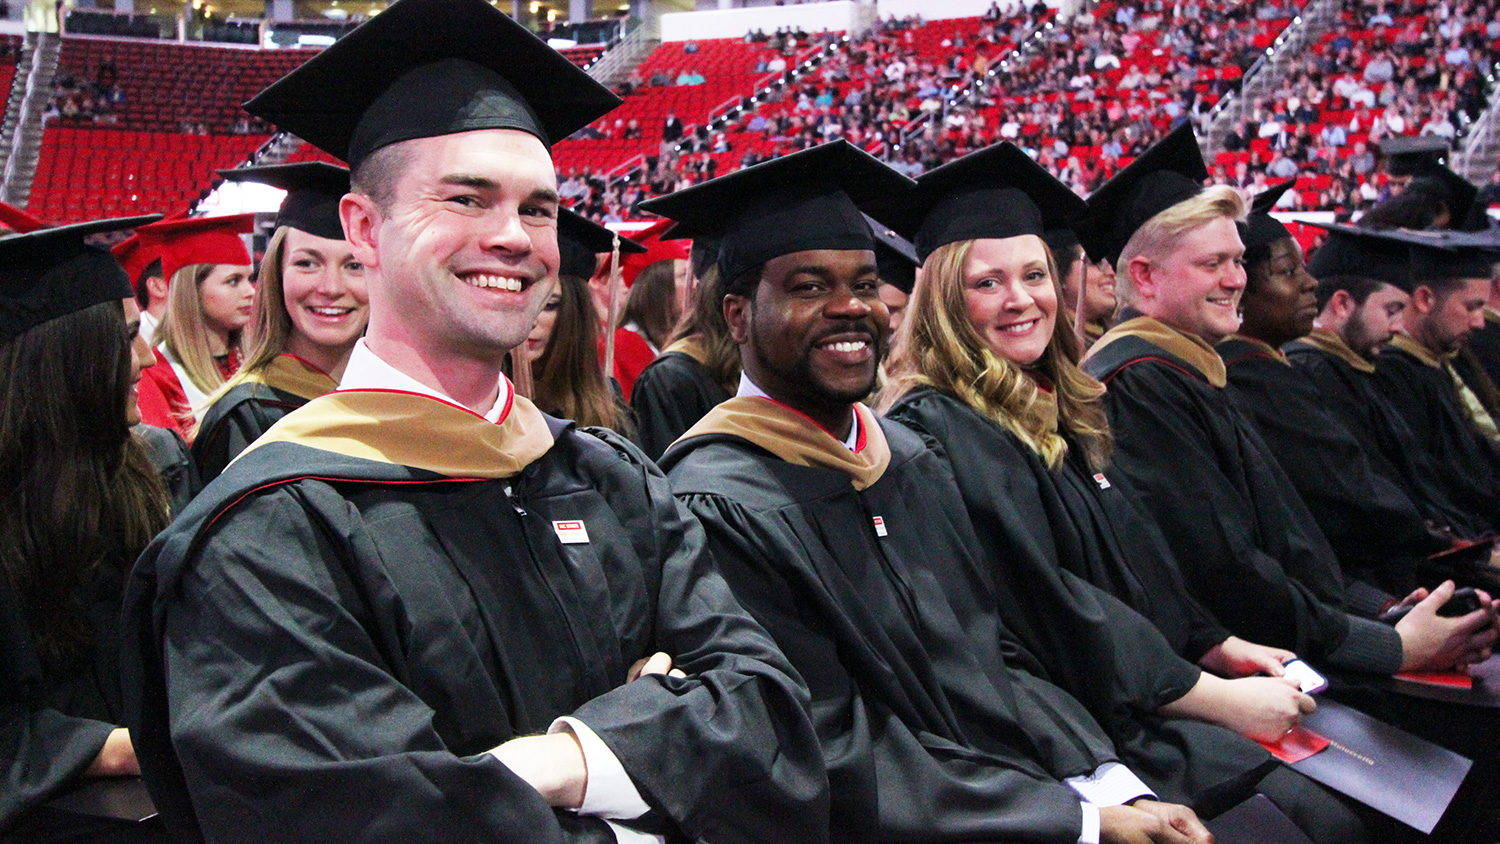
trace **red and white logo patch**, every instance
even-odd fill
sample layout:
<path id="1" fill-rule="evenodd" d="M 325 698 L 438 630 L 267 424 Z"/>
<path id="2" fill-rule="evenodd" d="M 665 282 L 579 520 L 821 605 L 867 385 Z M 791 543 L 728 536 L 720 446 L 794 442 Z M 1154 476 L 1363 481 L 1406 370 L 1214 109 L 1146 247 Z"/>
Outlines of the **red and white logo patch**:
<path id="1" fill-rule="evenodd" d="M 1106 490 L 1111 488 L 1111 484 L 1103 473 L 1097 473 L 1092 476 L 1101 490 Z"/>
<path id="2" fill-rule="evenodd" d="M 886 537 L 888 534 L 883 517 L 879 516 L 873 516 L 873 523 L 877 537 Z"/>
<path id="3" fill-rule="evenodd" d="M 576 521 L 557 521 L 551 522 L 561 544 L 589 544 L 589 539 L 584 522 Z"/>

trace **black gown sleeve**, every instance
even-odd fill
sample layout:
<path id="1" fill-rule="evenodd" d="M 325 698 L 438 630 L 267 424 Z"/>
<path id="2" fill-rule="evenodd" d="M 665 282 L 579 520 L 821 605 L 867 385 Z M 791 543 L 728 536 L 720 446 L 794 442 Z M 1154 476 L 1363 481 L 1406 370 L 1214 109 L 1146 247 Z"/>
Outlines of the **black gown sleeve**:
<path id="1" fill-rule="evenodd" d="M 27 625 L 7 585 L 0 581 L 0 758 L 5 766 L 0 778 L 0 834 L 10 827 L 26 810 L 40 804 L 80 776 L 96 758 L 115 725 L 87 718 L 72 717 L 37 703 L 42 676 L 32 648 Z"/>
<path id="2" fill-rule="evenodd" d="M 1333 556 L 1321 536 L 1307 533 L 1287 511 L 1288 503 L 1280 499 L 1273 458 L 1229 414 L 1227 399 L 1221 407 L 1194 393 L 1195 381 L 1144 362 L 1119 370 L 1108 383 L 1106 407 L 1115 437 L 1115 468 L 1128 477 L 1173 549 L 1189 588 L 1227 628 L 1245 640 L 1288 649 L 1316 662 L 1389 673 L 1400 665 L 1400 639 L 1391 628 L 1348 616 L 1339 605 L 1343 585 L 1335 572 L 1324 571 Z"/>

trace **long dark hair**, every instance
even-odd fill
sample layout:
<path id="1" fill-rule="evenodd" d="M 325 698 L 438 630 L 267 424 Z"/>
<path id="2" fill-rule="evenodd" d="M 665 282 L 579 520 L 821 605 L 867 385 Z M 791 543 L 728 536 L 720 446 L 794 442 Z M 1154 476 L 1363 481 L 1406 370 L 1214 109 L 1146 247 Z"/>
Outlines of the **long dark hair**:
<path id="1" fill-rule="evenodd" d="M 717 266 L 711 266 L 700 275 L 691 307 L 682 317 L 672 337 L 673 342 L 690 338 L 696 341 L 706 358 L 703 365 L 715 382 L 719 383 L 730 396 L 736 394 L 742 365 L 738 345 L 734 342 L 723 314 L 723 302 L 725 291 Z M 763 268 L 757 267 L 753 272 L 757 280 Z"/>
<path id="2" fill-rule="evenodd" d="M 533 401 L 543 411 L 561 418 L 572 419 L 580 425 L 605 427 L 629 436 L 632 432 L 628 410 L 619 402 L 604 376 L 599 356 L 595 317 L 587 280 L 573 276 L 560 275 L 558 286 L 559 301 L 551 335 L 544 351 L 533 363 Z"/>
<path id="3" fill-rule="evenodd" d="M 676 273 L 674 260 L 654 262 L 644 269 L 637 277 L 631 289 L 621 320 L 621 325 L 634 323 L 658 352 L 667 345 L 679 316 L 676 307 Z"/>
<path id="4" fill-rule="evenodd" d="M 131 349 L 121 302 L 111 300 L 35 326 L 0 348 L 0 512 L 0 567 L 20 605 L 43 667 L 55 670 L 71 665 L 92 643 L 80 590 L 100 577 L 118 578 L 121 588 L 130 563 L 169 521 L 167 495 L 142 446 L 131 435 L 125 412 L 131 369 Z"/>

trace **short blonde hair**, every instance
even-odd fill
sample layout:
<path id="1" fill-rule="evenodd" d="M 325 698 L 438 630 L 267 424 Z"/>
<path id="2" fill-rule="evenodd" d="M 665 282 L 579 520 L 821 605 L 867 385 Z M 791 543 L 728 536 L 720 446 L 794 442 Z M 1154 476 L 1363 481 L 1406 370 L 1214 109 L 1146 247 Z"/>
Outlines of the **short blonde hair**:
<path id="1" fill-rule="evenodd" d="M 1134 233 L 1123 249 L 1116 265 L 1117 291 L 1122 305 L 1135 304 L 1137 297 L 1128 269 L 1131 260 L 1140 255 L 1156 261 L 1172 251 L 1186 234 L 1223 216 L 1242 222 L 1248 214 L 1248 205 L 1240 190 L 1228 185 L 1213 185 L 1192 197 L 1176 204 L 1152 217 Z"/>

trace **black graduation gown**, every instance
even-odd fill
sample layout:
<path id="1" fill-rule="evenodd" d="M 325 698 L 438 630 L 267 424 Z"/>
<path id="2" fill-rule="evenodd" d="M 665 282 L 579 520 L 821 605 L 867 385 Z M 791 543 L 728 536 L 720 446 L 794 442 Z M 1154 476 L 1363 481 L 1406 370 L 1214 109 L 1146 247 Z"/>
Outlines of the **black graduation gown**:
<path id="1" fill-rule="evenodd" d="M 1077 591 L 1072 582 L 1079 579 L 1113 596 L 1129 608 L 1107 623 L 1125 642 L 1139 639 L 1132 617 L 1149 619 L 1165 638 L 1171 650 L 1193 662 L 1230 635 L 1185 589 L 1170 550 L 1157 527 L 1133 504 L 1127 479 L 1110 474 L 1103 487 L 1070 448 L 1068 460 L 1055 471 L 1010 431 L 949 394 L 924 387 L 904 396 L 886 415 L 932 440 L 947 459 L 977 530 L 989 559 L 1046 563 L 1062 573 L 1063 593 Z M 1045 574 L 1009 562 L 996 570 L 1021 595 Z M 1054 640 L 1077 632 L 1077 622 L 1046 614 L 1034 623 Z M 1012 629 L 1020 629 L 1023 622 L 1006 617 Z"/>
<path id="2" fill-rule="evenodd" d="M 1398 485 L 1418 507 L 1427 519 L 1451 528 L 1457 536 L 1472 539 L 1489 532 L 1491 523 L 1481 514 L 1456 505 L 1450 491 L 1455 485 L 1452 472 L 1439 470 L 1432 456 L 1417 445 L 1414 433 L 1380 390 L 1373 372 L 1361 371 L 1347 361 L 1306 339 L 1287 344 L 1283 350 L 1289 362 L 1303 373 L 1316 390 L 1320 405 L 1360 441 L 1374 471 Z M 1337 342 L 1336 336 L 1327 342 Z"/>
<path id="3" fill-rule="evenodd" d="M 1087 774 L 1119 757 L 1108 734 L 1080 702 L 1049 681 L 1043 660 L 1007 629 L 996 606 L 995 566 L 981 564 L 981 547 L 948 467 L 919 437 L 893 422 L 878 421 L 890 449 L 889 465 L 872 485 L 856 491 L 848 475 L 832 469 L 789 462 L 738 436 L 690 433 L 662 458 L 677 495 L 703 523 L 719 566 L 740 600 L 772 633 L 812 689 L 814 719 L 829 770 L 836 841 L 1076 841 L 1080 830 L 1079 799 L 1060 779 Z M 1242 783 L 1224 783 L 1224 800 L 1243 795 L 1263 771 Z"/>
<path id="4" fill-rule="evenodd" d="M 557 716 L 573 715 L 591 727 L 616 755 L 652 810 L 638 825 L 693 839 L 754 842 L 769 829 L 790 842 L 826 838 L 826 783 L 805 709 L 807 693 L 765 632 L 739 608 L 704 552 L 702 528 L 673 500 L 664 477 L 635 448 L 610 432 L 547 419 L 552 444 L 516 476 L 467 479 L 266 438 L 210 486 L 140 559 L 127 594 L 128 668 L 138 695 L 127 712 L 155 801 L 174 830 L 222 841 L 613 841 L 603 820 L 555 810 L 487 751 L 515 736 L 545 731 Z M 651 676 L 622 686 L 633 661 L 664 650 L 688 677 Z M 556 522 L 581 521 L 588 541 L 563 545 Z M 425 446 L 439 453 L 461 450 L 424 425 Z M 333 398 L 334 393 L 287 417 L 282 427 Z"/>
<path id="5" fill-rule="evenodd" d="M 1104 402 L 1115 437 L 1114 469 L 1128 478 L 1145 508 L 1162 529 L 1191 591 L 1230 631 L 1247 640 L 1292 650 L 1311 662 L 1388 674 L 1400 667 L 1401 643 L 1393 628 L 1344 612 L 1345 584 L 1335 555 L 1252 424 L 1240 413 L 1225 389 L 1214 386 L 1197 366 L 1121 325 L 1092 349 L 1083 369 L 1108 387 Z M 1152 320 L 1158 331 L 1172 331 Z M 1200 354 L 1214 355 L 1205 344 Z"/>
<path id="6" fill-rule="evenodd" d="M 953 474 L 997 585 L 997 599 L 1005 624 L 1045 666 L 1048 677 L 1084 703 L 1109 732 L 1127 763 L 1157 788 L 1185 802 L 1199 802 L 1206 780 L 1224 782 L 1265 765 L 1265 752 L 1248 740 L 1203 723 L 1157 719 L 1152 712 L 1189 690 L 1202 672 L 1179 654 L 1200 655 L 1229 636 L 1187 593 L 1159 531 L 1130 505 L 1123 478 L 1109 478 L 1105 489 L 1079 464 L 1068 463 L 1054 473 L 1012 433 L 949 394 L 921 388 L 905 396 L 886 415 L 933 441 Z"/>
<path id="7" fill-rule="evenodd" d="M 1316 387 L 1268 345 L 1233 336 L 1216 346 L 1227 370 L 1227 391 L 1247 418 L 1251 420 L 1336 553 L 1346 573 L 1402 596 L 1415 587 L 1415 561 L 1451 546 L 1451 541 L 1427 529 L 1423 514 L 1401 489 L 1375 472 L 1360 442 L 1324 407 Z"/>
<path id="8" fill-rule="evenodd" d="M 35 652 L 31 635 L 16 598 L 4 577 L 0 577 L 0 763 L 4 768 L 0 789 L 0 834 L 20 820 L 27 810 L 39 805 L 79 778 L 97 757 L 111 731 L 124 723 L 119 665 L 120 626 L 118 613 L 127 564 L 117 556 L 101 565 L 94 578 L 80 590 L 93 644 L 69 669 L 45 669 Z"/>
<path id="9" fill-rule="evenodd" d="M 1456 504 L 1481 514 L 1493 525 L 1500 525 L 1500 456 L 1471 429 L 1460 404 L 1452 377 L 1444 367 L 1432 365 L 1394 343 L 1381 349 L 1377 359 L 1375 378 L 1383 393 L 1414 434 L 1416 447 L 1432 455 Z"/>
<path id="10" fill-rule="evenodd" d="M 714 407 L 731 397 L 695 358 L 684 352 L 669 349 L 647 366 L 636 382 L 631 397 L 631 406 L 637 418 L 639 443 L 649 457 L 657 460 L 672 443 Z"/>
<path id="11" fill-rule="evenodd" d="M 192 445 L 192 454 L 200 475 L 206 482 L 215 479 L 228 464 L 281 418 L 307 402 L 307 398 L 258 382 L 243 382 L 229 389 L 205 411 Z"/>
<path id="12" fill-rule="evenodd" d="M 175 430 L 141 424 L 133 427 L 133 432 L 139 435 L 147 450 L 148 457 L 161 475 L 168 492 L 172 516 L 180 514 L 201 489 L 202 485 L 187 444 Z"/>

